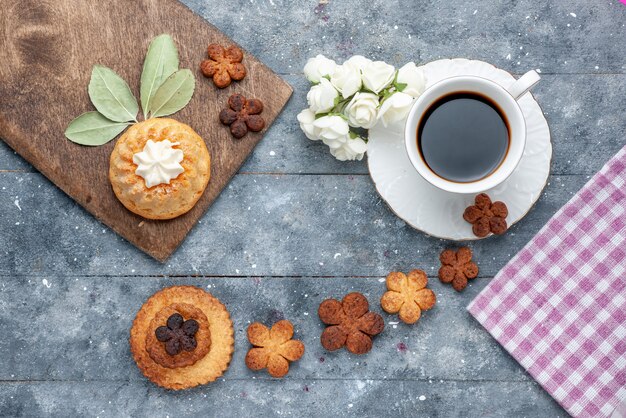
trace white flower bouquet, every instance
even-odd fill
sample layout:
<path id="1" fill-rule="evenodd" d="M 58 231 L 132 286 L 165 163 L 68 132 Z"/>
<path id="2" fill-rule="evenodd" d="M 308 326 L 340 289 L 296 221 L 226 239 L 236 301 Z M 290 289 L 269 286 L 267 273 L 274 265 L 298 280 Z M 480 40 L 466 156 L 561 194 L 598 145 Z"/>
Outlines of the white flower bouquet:
<path id="1" fill-rule="evenodd" d="M 340 161 L 353 160 L 361 160 L 367 149 L 367 140 L 366 131 L 381 122 L 385 127 L 405 118 L 414 101 L 424 90 L 426 81 L 422 70 L 411 61 L 398 70 L 382 61 L 372 61 L 356 54 L 340 65 L 322 55 L 309 59 L 304 68 L 304 74 L 313 85 L 307 94 L 308 108 L 299 113 L 297 118 L 302 130 L 310 140 L 320 140 L 329 147 L 331 154 Z"/>

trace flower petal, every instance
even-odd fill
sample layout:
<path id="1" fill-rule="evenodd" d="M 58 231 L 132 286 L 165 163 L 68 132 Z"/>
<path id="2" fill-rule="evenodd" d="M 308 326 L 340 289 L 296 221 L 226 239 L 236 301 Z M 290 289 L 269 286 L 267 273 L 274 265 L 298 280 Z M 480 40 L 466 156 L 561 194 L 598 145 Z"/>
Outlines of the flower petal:
<path id="1" fill-rule="evenodd" d="M 472 279 L 478 276 L 478 271 L 479 271 L 478 267 L 475 263 L 471 262 L 469 263 L 468 263 L 464 266 L 463 271 L 465 275 L 468 279 Z"/>
<path id="2" fill-rule="evenodd" d="M 405 274 L 401 272 L 392 272 L 387 276 L 386 281 L 387 289 L 392 291 L 401 292 L 406 284 L 407 278 Z"/>
<path id="3" fill-rule="evenodd" d="M 427 276 L 424 271 L 418 269 L 414 269 L 407 275 L 408 281 L 408 288 L 412 290 L 412 291 L 416 291 L 425 288 L 428 282 Z"/>
<path id="4" fill-rule="evenodd" d="M 213 76 L 213 80 L 216 86 L 217 86 L 221 88 L 225 87 L 229 85 L 231 81 L 231 77 L 230 76 L 226 70 L 223 70 L 220 66 Z"/>
<path id="5" fill-rule="evenodd" d="M 208 60 L 203 60 L 201 63 L 201 70 L 204 76 L 208 77 L 212 77 L 218 70 L 219 69 L 219 65 L 216 61 Z"/>
<path id="6" fill-rule="evenodd" d="M 378 314 L 373 312 L 368 312 L 359 319 L 357 325 L 358 329 L 363 332 L 369 335 L 376 335 L 380 333 L 384 330 L 384 321 L 382 317 Z"/>
<path id="7" fill-rule="evenodd" d="M 278 347 L 278 353 L 290 361 L 295 361 L 301 358 L 304 353 L 305 348 L 303 343 L 298 340 L 289 340 Z"/>
<path id="8" fill-rule="evenodd" d="M 421 313 L 421 309 L 413 300 L 404 304 L 400 310 L 399 315 L 400 319 L 404 322 L 408 324 L 412 324 L 416 322 L 420 319 Z"/>
<path id="9" fill-rule="evenodd" d="M 268 359 L 267 368 L 268 372 L 271 376 L 276 378 L 280 378 L 284 376 L 288 373 L 289 369 L 289 362 L 285 358 L 278 354 L 271 354 Z"/>
<path id="10" fill-rule="evenodd" d="M 364 354 L 370 351 L 372 347 L 372 342 L 371 338 L 367 335 L 359 331 L 355 331 L 348 335 L 345 345 L 348 350 L 349 351 L 355 354 Z"/>
<path id="11" fill-rule="evenodd" d="M 436 302 L 436 298 L 435 294 L 432 290 L 428 289 L 422 289 L 415 294 L 414 300 L 422 310 L 427 310 L 433 307 Z"/>
<path id="12" fill-rule="evenodd" d="M 231 46 L 224 51 L 224 57 L 228 59 L 230 62 L 235 63 L 239 63 L 242 61 L 243 57 L 243 53 L 241 49 L 237 47 L 233 46 Z"/>
<path id="13" fill-rule="evenodd" d="M 286 320 L 281 320 L 273 325 L 270 331 L 270 338 L 274 344 L 278 344 L 283 343 L 289 340 L 293 337 L 293 326 L 290 321 Z"/>
<path id="14" fill-rule="evenodd" d="M 500 201 L 495 201 L 491 206 L 491 210 L 494 215 L 499 217 L 506 218 L 508 215 L 508 209 L 506 205 L 502 202 Z"/>
<path id="15" fill-rule="evenodd" d="M 388 291 L 381 297 L 381 306 L 386 313 L 394 314 L 398 312 L 404 302 L 404 298 L 401 293 L 394 291 Z"/>
<path id="16" fill-rule="evenodd" d="M 246 70 L 242 63 L 235 63 L 230 65 L 227 69 L 227 71 L 231 78 L 238 81 L 243 79 L 246 75 Z"/>
<path id="17" fill-rule="evenodd" d="M 270 338 L 270 332 L 268 328 L 264 325 L 258 322 L 254 322 L 248 327 L 247 331 L 247 335 L 249 342 L 253 345 L 262 347 L 268 343 Z"/>
<path id="18" fill-rule="evenodd" d="M 207 49 L 208 55 L 210 58 L 216 61 L 220 61 L 223 57 L 225 52 L 223 47 L 217 44 L 210 44 Z"/>
<path id="19" fill-rule="evenodd" d="M 457 257 L 455 251 L 450 249 L 445 249 L 440 255 L 440 260 L 443 265 L 454 265 L 456 261 Z"/>
<path id="20" fill-rule="evenodd" d="M 470 262 L 472 258 L 472 252 L 470 248 L 466 247 L 462 247 L 460 248 L 459 248 L 456 254 L 456 258 L 459 264 L 464 264 Z"/>
<path id="21" fill-rule="evenodd" d="M 481 209 L 474 205 L 473 205 L 466 208 L 463 215 L 464 220 L 472 224 L 478 221 L 483 215 L 483 213 Z"/>
<path id="22" fill-rule="evenodd" d="M 343 310 L 348 317 L 353 318 L 359 318 L 369 311 L 369 305 L 367 299 L 361 294 L 357 292 L 353 292 L 348 294 L 343 298 L 342 303 Z"/>
<path id="23" fill-rule="evenodd" d="M 492 203 L 491 199 L 488 195 L 484 193 L 479 193 L 475 198 L 475 203 L 478 208 L 482 210 L 490 208 L 490 207 Z"/>
<path id="24" fill-rule="evenodd" d="M 167 327 L 171 329 L 172 330 L 176 330 L 180 328 L 183 325 L 184 321 L 183 316 L 178 313 L 174 313 L 168 318 L 166 323 Z"/>
<path id="25" fill-rule="evenodd" d="M 264 107 L 262 102 L 260 100 L 256 99 L 249 99 L 246 104 L 246 108 L 249 115 L 251 115 L 260 114 L 263 110 Z"/>
<path id="26" fill-rule="evenodd" d="M 492 217 L 489 221 L 489 227 L 491 232 L 495 234 L 500 235 L 505 233 L 507 229 L 507 224 L 505 219 L 500 217 Z"/>
<path id="27" fill-rule="evenodd" d="M 325 329 L 322 333 L 320 340 L 322 345 L 325 349 L 329 351 L 333 351 L 339 349 L 345 345 L 347 337 L 347 333 L 339 326 L 330 326 Z"/>
<path id="28" fill-rule="evenodd" d="M 454 278 L 456 273 L 454 268 L 448 265 L 444 265 L 446 266 L 443 266 L 439 269 L 438 276 L 441 282 L 446 283 L 450 283 Z"/>
<path id="29" fill-rule="evenodd" d="M 161 326 L 157 328 L 156 327 L 155 333 L 157 340 L 161 342 L 165 342 L 169 340 L 173 337 L 173 332 L 166 326 Z"/>
<path id="30" fill-rule="evenodd" d="M 328 299 L 323 301 L 320 305 L 318 309 L 318 315 L 321 321 L 326 324 L 331 325 L 335 325 L 341 323 L 345 316 L 342 306 L 340 302 L 334 299 Z"/>
<path id="31" fill-rule="evenodd" d="M 489 218 L 485 217 L 481 217 L 477 222 L 473 224 L 472 229 L 473 233 L 478 237 L 483 237 L 487 236 L 490 232 L 490 227 Z"/>
<path id="32" fill-rule="evenodd" d="M 452 282 L 452 286 L 455 290 L 459 292 L 463 290 L 467 285 L 467 279 L 463 276 L 461 275 L 457 275 Z"/>
<path id="33" fill-rule="evenodd" d="M 251 348 L 247 353 L 245 359 L 246 366 L 250 369 L 256 371 L 260 370 L 266 367 L 269 359 L 270 351 L 264 348 Z"/>

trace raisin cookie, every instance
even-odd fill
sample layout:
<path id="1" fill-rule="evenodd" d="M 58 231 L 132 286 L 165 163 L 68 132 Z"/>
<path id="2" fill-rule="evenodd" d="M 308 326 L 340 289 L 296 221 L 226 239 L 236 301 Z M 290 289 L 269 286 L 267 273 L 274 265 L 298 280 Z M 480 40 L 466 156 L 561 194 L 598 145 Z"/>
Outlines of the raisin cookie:
<path id="1" fill-rule="evenodd" d="M 173 286 L 159 291 L 150 297 L 139 310 L 130 331 L 130 343 L 132 355 L 142 373 L 154 383 L 165 388 L 177 390 L 189 388 L 213 381 L 223 374 L 229 365 L 234 348 L 233 325 L 228 312 L 223 304 L 208 292 L 194 286 Z"/>

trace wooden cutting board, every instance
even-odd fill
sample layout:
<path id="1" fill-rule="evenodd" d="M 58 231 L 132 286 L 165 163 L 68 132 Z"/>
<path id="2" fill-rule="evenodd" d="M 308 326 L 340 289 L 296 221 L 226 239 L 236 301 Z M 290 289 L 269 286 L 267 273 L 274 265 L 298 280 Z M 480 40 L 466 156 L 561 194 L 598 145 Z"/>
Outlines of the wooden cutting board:
<path id="1" fill-rule="evenodd" d="M 253 56 L 244 51 L 244 63 L 248 71 L 246 78 L 222 90 L 215 88 L 210 80 L 203 77 L 199 70 L 199 62 L 205 58 L 207 44 L 214 42 L 227 46 L 235 43 L 177 0 L 3 0 L 0 9 L 0 136 L 11 147 L 93 215 L 142 250 L 161 261 L 166 260 L 215 199 L 261 139 L 265 132 L 250 133 L 241 140 L 232 139 L 228 129 L 219 123 L 218 115 L 230 95 L 236 92 L 263 100 L 265 106 L 263 114 L 268 128 L 291 96 L 292 88 Z M 150 41 L 162 32 L 172 36 L 179 50 L 180 68 L 191 68 L 196 77 L 196 92 L 187 107 L 172 117 L 193 127 L 204 139 L 211 154 L 211 180 L 203 196 L 192 210 L 184 215 L 170 221 L 149 221 L 131 213 L 116 199 L 108 179 L 109 157 L 116 140 L 100 147 L 86 147 L 74 144 L 64 137 L 64 130 L 73 118 L 86 111 L 94 110 L 88 98 L 87 88 L 93 64 L 101 64 L 112 68 L 128 82 L 135 95 L 139 99 L 139 82 L 144 58 Z"/>

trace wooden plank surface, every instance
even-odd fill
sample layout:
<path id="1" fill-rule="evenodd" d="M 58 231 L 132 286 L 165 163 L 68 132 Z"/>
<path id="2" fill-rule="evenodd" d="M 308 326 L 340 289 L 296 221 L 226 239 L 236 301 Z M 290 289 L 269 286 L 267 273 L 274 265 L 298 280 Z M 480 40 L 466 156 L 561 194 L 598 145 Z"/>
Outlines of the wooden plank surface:
<path id="1" fill-rule="evenodd" d="M 213 42 L 228 45 L 234 44 L 231 40 L 176 0 L 111 1 L 83 0 L 48 1 L 32 0 L 12 0 L 3 2 L 0 12 L 3 46 L 0 50 L 0 97 L 0 134 L 8 144 L 59 187 L 100 220 L 141 249 L 163 262 L 177 247 L 222 190 L 263 136 L 263 132 L 248 135 L 241 140 L 233 139 L 228 129 L 220 124 L 218 116 L 229 95 L 235 92 L 261 99 L 265 105 L 263 115 L 269 127 L 291 95 L 292 88 L 247 52 L 243 58 L 249 74 L 242 82 L 235 82 L 227 89 L 219 90 L 199 72 L 199 62 L 206 57 L 206 46 Z M 87 86 L 93 64 L 102 64 L 114 69 L 128 82 L 137 98 L 142 63 L 149 43 L 159 33 L 171 33 L 179 50 L 181 68 L 192 68 L 197 80 L 195 94 L 188 106 L 173 117 L 192 126 L 204 139 L 211 154 L 211 180 L 204 194 L 194 208 L 186 214 L 168 221 L 145 220 L 125 209 L 115 196 L 108 180 L 109 157 L 116 141 L 101 147 L 83 147 L 65 139 L 63 132 L 73 118 L 92 108 L 87 95 Z"/>
<path id="2" fill-rule="evenodd" d="M 183 0 L 187 5 L 295 85 L 295 95 L 241 170 L 176 253 L 164 265 L 148 257 L 94 219 L 7 147 L 0 143 L 0 320 L 7 332 L 0 345 L 0 411 L 12 416 L 212 416 L 283 416 L 566 417 L 566 413 L 463 309 L 490 279 L 615 152 L 625 145 L 626 55 L 620 47 L 626 40 L 626 9 L 618 0 L 557 2 L 476 0 L 462 2 L 373 0 L 365 8 L 359 0 L 331 1 L 325 5 L 307 0 Z M 447 241 L 433 240 L 401 224 L 377 196 L 367 174 L 366 161 L 345 164 L 335 161 L 321 144 L 307 140 L 293 121 L 303 106 L 308 85 L 300 71 L 308 57 L 322 52 L 340 60 L 357 52 L 399 64 L 409 59 L 427 60 L 455 56 L 484 59 L 516 74 L 530 68 L 541 68 L 543 79 L 535 93 L 549 120 L 555 149 L 550 183 L 532 212 L 509 235 L 472 244 L 481 268 L 481 275 L 461 295 L 432 280 L 440 303 L 415 327 L 393 326 L 394 317 L 384 315 L 387 327 L 368 356 L 357 358 L 341 353 L 324 353 L 318 341 L 322 327 L 314 313 L 319 299 L 355 290 L 366 292 L 376 310 L 384 275 L 391 269 L 430 268 Z M 126 339 L 131 318 L 144 300 L 156 290 L 178 282 L 202 286 L 220 296 L 234 315 L 236 344 L 233 362 L 223 378 L 210 385 L 177 393 L 165 392 L 144 379 L 132 362 Z M 295 321 L 297 335 L 305 340 L 307 351 L 285 380 L 272 380 L 266 374 L 247 371 L 242 361 L 248 346 L 244 332 L 249 320 L 270 321 L 282 315 Z M 404 355 L 397 347 L 401 341 L 408 347 Z"/>
<path id="3" fill-rule="evenodd" d="M 42 284 L 43 276 L 32 276 L 26 281 L 7 283 L 2 289 L 2 298 L 20 300 L 24 291 L 29 294 L 29 303 L 13 305 L 13 317 L 5 319 L 4 325 L 21 338 L 0 340 L 0 358 L 6 358 L 6 368 L 0 370 L 0 382 L 19 380 L 13 384 L 0 384 L 0 409 L 12 411 L 19 407 L 24 415 L 55 414 L 115 416 L 152 416 L 157 408 L 163 416 L 212 415 L 221 403 L 220 416 L 254 415 L 335 416 L 360 413 L 364 416 L 455 416 L 513 416 L 524 413 L 530 416 L 559 412 L 559 406 L 548 397 L 540 396 L 542 390 L 517 364 L 465 311 L 465 300 L 432 277 L 430 286 L 439 298 L 435 309 L 424 313 L 416 327 L 398 323 L 397 317 L 384 314 L 386 329 L 374 341 L 374 349 L 366 356 L 351 355 L 344 350 L 330 354 L 320 346 L 319 337 L 324 327 L 315 314 L 320 301 L 329 296 L 340 296 L 354 290 L 362 291 L 370 299 L 372 311 L 381 313 L 379 302 L 385 284 L 376 279 L 346 278 L 275 278 L 269 277 L 179 278 L 145 277 L 141 286 L 136 286 L 137 278 L 91 276 L 68 279 L 47 277 L 47 285 Z M 133 363 L 126 340 L 131 322 L 145 295 L 172 283 L 202 286 L 225 302 L 235 325 L 235 353 L 227 373 L 213 384 L 178 393 L 160 390 L 147 382 Z M 303 359 L 291 365 L 289 375 L 279 380 L 246 369 L 244 358 L 249 345 L 245 329 L 253 321 L 272 322 L 284 318 L 294 321 L 295 335 L 307 346 Z M 64 317 L 72 324 L 49 333 L 50 322 L 58 323 Z M 521 391 L 530 401 L 513 403 L 506 398 Z M 90 401 L 66 406 L 61 400 L 85 397 Z M 471 298 L 480 290 L 473 286 L 463 296 Z M 45 356 L 39 355 L 42 345 L 46 345 Z M 333 399 L 333 394 L 342 393 L 341 399 Z M 246 297 L 251 303 L 240 303 Z M 33 313 L 32 305 L 40 307 Z"/>
<path id="4" fill-rule="evenodd" d="M 0 191 L 0 213 L 6 213 L 0 220 L 6 239 L 0 241 L 0 274 L 11 276 L 41 272 L 48 275 L 70 276 L 89 275 L 131 276 L 138 275 L 266 276 L 380 277 L 395 269 L 407 270 L 418 267 L 433 273 L 438 267 L 438 254 L 449 242 L 427 236 L 412 229 L 394 215 L 379 197 L 369 177 L 361 175 L 287 175 L 245 174 L 237 175 L 178 251 L 166 264 L 159 264 L 134 249 L 53 188 L 37 173 L 0 173 L 0 181 L 7 189 Z M 586 175 L 550 176 L 547 189 L 531 212 L 505 235 L 470 243 L 480 267 L 481 277 L 492 277 L 588 179 Z M 53 252 L 46 246 L 49 242 L 58 242 Z M 21 211 L 15 204 L 17 198 Z"/>

